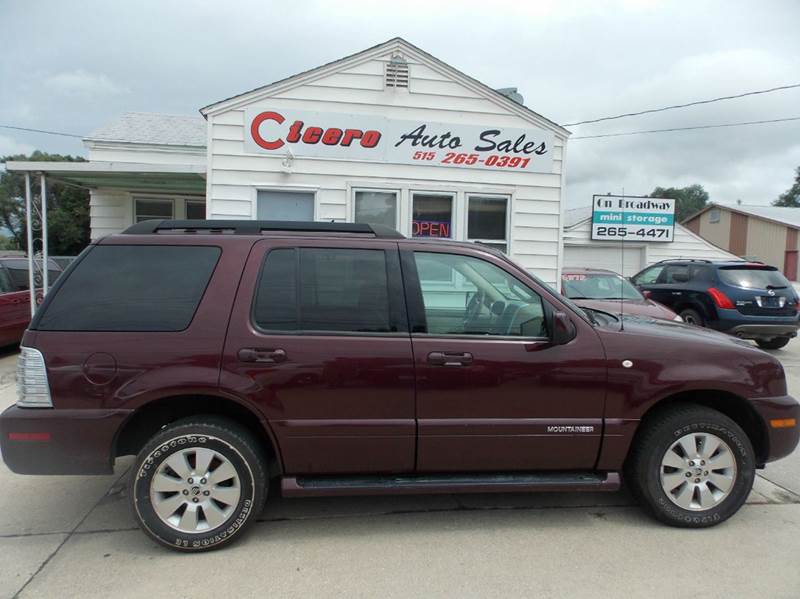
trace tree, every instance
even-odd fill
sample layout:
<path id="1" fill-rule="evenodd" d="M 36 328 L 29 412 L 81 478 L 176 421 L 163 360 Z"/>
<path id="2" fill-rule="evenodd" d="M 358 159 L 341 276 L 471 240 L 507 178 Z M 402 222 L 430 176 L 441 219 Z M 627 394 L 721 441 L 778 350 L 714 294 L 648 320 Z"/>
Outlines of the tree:
<path id="1" fill-rule="evenodd" d="M 650 197 L 657 198 L 670 198 L 676 200 L 676 212 L 675 217 L 677 222 L 681 222 L 690 216 L 704 208 L 709 200 L 709 195 L 705 190 L 702 185 L 696 184 L 681 188 L 676 188 L 672 187 L 668 188 L 657 187 L 651 192 Z"/>
<path id="2" fill-rule="evenodd" d="M 779 198 L 772 203 L 773 206 L 790 207 L 800 207 L 800 165 L 795 172 L 794 184 L 785 192 L 779 196 Z"/>
<path id="3" fill-rule="evenodd" d="M 88 190 L 48 179 L 47 184 L 48 243 L 50 255 L 74 255 L 81 251 L 90 241 L 89 204 L 89 194 Z M 7 229 L 9 236 L 4 246 L 27 250 L 25 211 L 25 182 L 24 174 L 6 171 L 0 175 L 0 227 Z M 0 158 L 0 162 L 17 161 L 77 162 L 85 160 L 80 157 L 66 156 L 35 151 L 30 156 L 16 155 Z M 31 177 L 31 190 L 33 198 L 38 202 L 41 191 L 39 177 Z"/>

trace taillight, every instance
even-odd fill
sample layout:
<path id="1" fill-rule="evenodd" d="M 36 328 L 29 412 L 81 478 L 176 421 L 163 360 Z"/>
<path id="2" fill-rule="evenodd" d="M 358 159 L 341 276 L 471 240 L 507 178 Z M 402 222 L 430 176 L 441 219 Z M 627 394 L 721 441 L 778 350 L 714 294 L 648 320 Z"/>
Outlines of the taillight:
<path id="1" fill-rule="evenodd" d="M 18 399 L 17 403 L 18 407 L 35 408 L 52 408 L 52 403 L 44 358 L 41 352 L 35 349 L 21 346 L 17 364 L 17 391 Z"/>
<path id="2" fill-rule="evenodd" d="M 719 290 L 712 287 L 708 289 L 708 293 L 713 297 L 714 301 L 719 308 L 728 309 L 735 309 L 735 305 L 733 303 L 724 293 Z"/>

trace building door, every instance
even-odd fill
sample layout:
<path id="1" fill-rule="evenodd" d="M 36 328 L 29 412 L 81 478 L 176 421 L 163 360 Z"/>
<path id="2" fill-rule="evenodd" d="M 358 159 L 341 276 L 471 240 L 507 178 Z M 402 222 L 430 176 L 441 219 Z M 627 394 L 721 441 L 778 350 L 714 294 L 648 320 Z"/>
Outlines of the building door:
<path id="1" fill-rule="evenodd" d="M 314 221 L 314 192 L 277 191 L 269 190 L 258 190 L 257 195 L 257 220 L 286 221 Z"/>
<path id="2" fill-rule="evenodd" d="M 797 281 L 798 257 L 798 250 L 785 250 L 784 269 L 784 276 L 791 281 Z"/>

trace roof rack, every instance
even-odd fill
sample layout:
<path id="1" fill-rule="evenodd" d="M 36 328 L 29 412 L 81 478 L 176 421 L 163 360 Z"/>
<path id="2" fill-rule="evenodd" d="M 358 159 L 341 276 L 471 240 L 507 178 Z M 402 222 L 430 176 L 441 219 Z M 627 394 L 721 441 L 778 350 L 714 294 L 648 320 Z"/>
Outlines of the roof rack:
<path id="1" fill-rule="evenodd" d="M 122 234 L 133 234 L 140 235 L 155 234 L 161 231 L 180 231 L 188 233 L 208 232 L 213 233 L 226 233 L 240 235 L 260 235 L 266 231 L 275 231 L 321 233 L 337 233 L 361 235 L 370 235 L 376 238 L 385 239 L 404 239 L 405 237 L 395 230 L 385 226 L 360 223 L 348 223 L 293 221 L 226 220 L 156 220 L 141 221 L 124 230 Z"/>

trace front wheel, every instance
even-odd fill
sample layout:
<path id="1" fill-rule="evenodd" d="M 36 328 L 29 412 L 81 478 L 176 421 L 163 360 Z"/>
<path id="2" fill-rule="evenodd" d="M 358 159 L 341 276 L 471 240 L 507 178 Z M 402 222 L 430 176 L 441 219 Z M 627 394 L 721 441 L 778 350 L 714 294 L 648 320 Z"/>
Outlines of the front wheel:
<path id="1" fill-rule="evenodd" d="M 768 340 L 755 340 L 758 346 L 763 349 L 774 350 L 782 348 L 788 344 L 791 338 L 789 337 L 778 337 Z"/>
<path id="2" fill-rule="evenodd" d="M 225 419 L 210 417 L 197 417 L 178 421 L 160 430 L 145 446 L 136 458 L 130 491 L 133 513 L 143 531 L 159 543 L 173 549 L 190 552 L 210 550 L 229 543 L 257 518 L 265 499 L 267 480 L 264 463 L 258 443 L 248 431 Z"/>
<path id="3" fill-rule="evenodd" d="M 626 479 L 636 497 L 661 521 L 674 526 L 700 528 L 719 524 L 737 512 L 749 495 L 755 476 L 755 456 L 751 442 L 742 429 L 730 418 L 712 409 L 689 404 L 682 404 L 663 411 L 643 424 L 644 428 L 637 437 L 626 467 Z"/>

